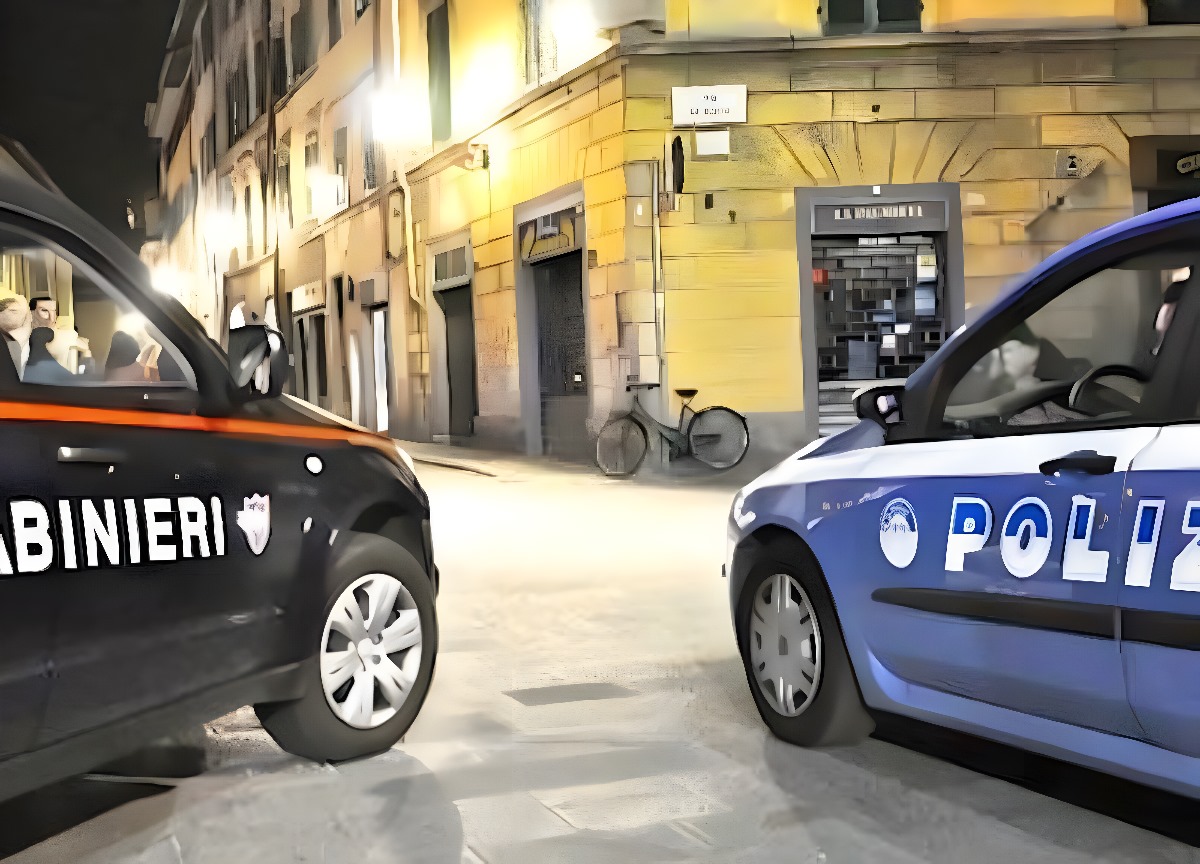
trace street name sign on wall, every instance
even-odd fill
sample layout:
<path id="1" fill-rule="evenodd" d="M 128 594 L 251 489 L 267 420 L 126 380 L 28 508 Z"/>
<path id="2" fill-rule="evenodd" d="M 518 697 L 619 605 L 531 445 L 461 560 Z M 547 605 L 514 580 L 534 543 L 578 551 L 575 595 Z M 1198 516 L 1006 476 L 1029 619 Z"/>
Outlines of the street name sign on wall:
<path id="1" fill-rule="evenodd" d="M 747 85 L 713 85 L 711 86 L 672 87 L 673 124 L 677 127 L 685 127 L 714 124 L 747 123 Z"/>

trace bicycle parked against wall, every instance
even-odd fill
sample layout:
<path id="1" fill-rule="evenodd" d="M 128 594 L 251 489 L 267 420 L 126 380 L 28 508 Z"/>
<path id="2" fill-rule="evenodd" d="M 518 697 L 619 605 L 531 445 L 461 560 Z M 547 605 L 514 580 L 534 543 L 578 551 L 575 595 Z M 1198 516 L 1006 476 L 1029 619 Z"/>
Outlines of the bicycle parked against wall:
<path id="1" fill-rule="evenodd" d="M 696 411 L 688 407 L 699 391 L 695 389 L 678 389 L 674 392 L 683 400 L 677 428 L 673 428 L 657 421 L 641 406 L 638 391 L 658 388 L 658 383 L 634 383 L 626 386 L 626 391 L 635 393 L 632 409 L 629 413 L 611 421 L 602 428 L 596 441 L 596 462 L 607 476 L 625 476 L 634 473 L 641 465 L 648 450 L 649 440 L 648 428 L 655 430 L 667 446 L 670 460 L 689 454 L 712 469 L 722 470 L 732 468 L 741 462 L 748 450 L 749 434 L 745 418 L 727 407 L 715 406 Z"/>

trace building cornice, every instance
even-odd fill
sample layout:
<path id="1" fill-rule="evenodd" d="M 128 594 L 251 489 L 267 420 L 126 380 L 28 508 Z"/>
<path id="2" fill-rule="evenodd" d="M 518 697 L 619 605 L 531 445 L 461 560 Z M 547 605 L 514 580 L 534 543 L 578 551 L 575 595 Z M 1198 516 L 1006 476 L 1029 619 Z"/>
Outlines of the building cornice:
<path id="1" fill-rule="evenodd" d="M 1115 41 L 1138 41 L 1152 39 L 1200 39 L 1200 24 L 1194 25 L 1147 25 L 1130 28 L 1034 30 L 1005 30 L 982 32 L 958 32 L 886 33 L 822 37 L 790 38 L 786 37 L 721 40 L 675 40 L 647 41 L 618 46 L 621 56 L 727 53 L 792 52 L 833 49 L 931 47 L 962 45 L 1049 43 L 1101 43 Z"/>

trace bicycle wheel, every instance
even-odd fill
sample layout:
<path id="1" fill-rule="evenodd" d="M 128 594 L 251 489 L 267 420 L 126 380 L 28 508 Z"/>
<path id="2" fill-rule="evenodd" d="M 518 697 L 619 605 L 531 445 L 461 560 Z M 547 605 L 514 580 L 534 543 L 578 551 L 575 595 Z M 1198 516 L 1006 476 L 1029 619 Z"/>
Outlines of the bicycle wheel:
<path id="1" fill-rule="evenodd" d="M 645 428 L 636 420 L 629 416 L 625 416 L 612 421 L 601 429 L 596 442 L 596 463 L 606 475 L 615 476 L 629 475 L 636 471 L 645 457 L 648 447 L 648 437 Z"/>
<path id="2" fill-rule="evenodd" d="M 748 449 L 749 439 L 748 428 L 744 417 L 725 407 L 710 407 L 696 413 L 688 427 L 687 436 L 692 455 L 700 461 L 712 468 L 720 470 L 732 468 L 741 462 Z"/>

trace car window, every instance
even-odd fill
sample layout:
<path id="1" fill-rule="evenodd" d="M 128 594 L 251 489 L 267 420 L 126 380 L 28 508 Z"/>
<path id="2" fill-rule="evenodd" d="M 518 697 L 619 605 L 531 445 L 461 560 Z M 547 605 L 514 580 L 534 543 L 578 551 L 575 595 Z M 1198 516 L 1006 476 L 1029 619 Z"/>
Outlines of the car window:
<path id="1" fill-rule="evenodd" d="M 139 312 L 130 301 L 81 262 L 30 235 L 0 225 L 0 334 L 22 387 L 42 386 L 110 391 L 114 402 L 130 395 L 132 389 L 142 394 L 154 390 L 195 390 L 195 374 L 183 355 Z"/>
<path id="2" fill-rule="evenodd" d="M 1071 424 L 1081 426 L 1138 416 L 1142 397 L 1156 369 L 1158 354 L 1173 322 L 1180 298 L 1200 286 L 1200 254 L 1184 249 L 1163 249 L 1124 260 L 1073 284 L 1001 337 L 953 388 L 944 419 L 950 426 L 977 434 L 1011 434 Z"/>

